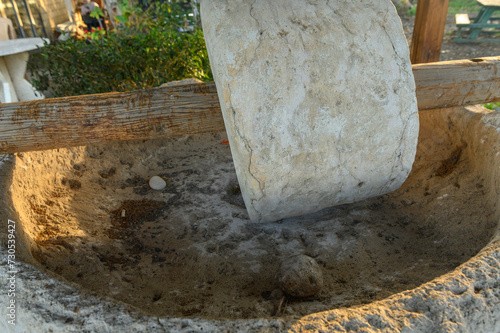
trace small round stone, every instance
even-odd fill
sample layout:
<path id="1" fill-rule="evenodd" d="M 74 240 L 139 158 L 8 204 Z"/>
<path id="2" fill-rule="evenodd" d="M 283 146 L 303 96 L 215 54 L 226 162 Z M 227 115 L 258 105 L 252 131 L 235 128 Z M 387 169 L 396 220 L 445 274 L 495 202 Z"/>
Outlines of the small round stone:
<path id="1" fill-rule="evenodd" d="M 149 181 L 149 185 L 152 189 L 157 190 L 161 190 L 165 188 L 166 186 L 166 182 L 161 177 L 157 176 L 152 176 Z"/>
<path id="2" fill-rule="evenodd" d="M 323 288 L 323 280 L 322 271 L 320 267 L 314 259 L 305 255 L 298 255 L 286 259 L 282 263 L 277 276 L 279 286 L 282 291 L 288 295 L 295 297 L 307 297 L 315 295 Z"/>

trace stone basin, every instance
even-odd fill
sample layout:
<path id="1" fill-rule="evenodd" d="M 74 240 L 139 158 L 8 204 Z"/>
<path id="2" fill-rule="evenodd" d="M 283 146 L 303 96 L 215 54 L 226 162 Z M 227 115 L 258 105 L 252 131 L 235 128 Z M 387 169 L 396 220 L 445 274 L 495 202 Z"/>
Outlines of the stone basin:
<path id="1" fill-rule="evenodd" d="M 480 107 L 469 107 L 420 112 L 420 134 L 416 160 L 409 178 L 399 190 L 383 196 L 323 210 L 314 214 L 267 223 L 251 223 L 241 198 L 225 132 L 141 142 L 125 142 L 4 156 L 1 176 L 4 192 L 0 205 L 3 224 L 15 225 L 15 274 L 9 265 L 8 228 L 2 228 L 0 282 L 16 290 L 12 297 L 6 292 L 0 294 L 1 305 L 15 300 L 15 328 L 5 318 L 13 312 L 3 305 L 0 331 L 5 332 L 221 332 L 272 332 L 276 331 L 309 332 L 500 332 L 500 240 L 498 230 L 500 214 L 500 114 Z M 299 254 L 312 256 L 322 269 L 324 285 L 319 294 L 306 298 L 284 297 L 276 284 L 276 271 L 283 260 Z M 168 184 L 161 192 L 150 189 L 147 180 L 157 174 Z"/>

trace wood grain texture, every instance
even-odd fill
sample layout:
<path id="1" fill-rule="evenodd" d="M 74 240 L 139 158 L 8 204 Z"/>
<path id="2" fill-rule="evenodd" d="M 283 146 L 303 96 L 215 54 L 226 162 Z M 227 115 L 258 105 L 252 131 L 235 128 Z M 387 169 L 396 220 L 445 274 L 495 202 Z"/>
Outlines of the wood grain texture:
<path id="1" fill-rule="evenodd" d="M 0 154 L 27 151 L 71 147 L 113 141 L 137 140 L 220 131 L 225 129 L 214 82 L 206 83 L 162 87 L 132 92 L 89 95 L 4 104 L 0 104 Z M 485 58 L 413 65 L 418 106 L 420 111 L 456 106 L 500 101 L 500 57 Z"/>
<path id="2" fill-rule="evenodd" d="M 416 14 L 411 46 L 410 54 L 411 64 L 435 62 L 439 61 L 440 54 L 449 3 L 449 0 L 418 0 L 418 4 Z"/>
<path id="3" fill-rule="evenodd" d="M 500 101 L 500 57 L 488 57 L 469 60 L 458 60 L 414 65 L 412 66 L 416 84 L 416 90 L 418 109 L 421 111 L 464 105 L 470 105 L 487 103 Z"/>
<path id="4" fill-rule="evenodd" d="M 0 153 L 18 152 L 86 145 L 108 141 L 136 140 L 169 136 L 184 135 L 225 130 L 214 83 L 203 83 L 169 87 L 162 87 L 139 91 L 120 93 L 112 93 L 48 99 L 6 104 L 0 104 Z"/>

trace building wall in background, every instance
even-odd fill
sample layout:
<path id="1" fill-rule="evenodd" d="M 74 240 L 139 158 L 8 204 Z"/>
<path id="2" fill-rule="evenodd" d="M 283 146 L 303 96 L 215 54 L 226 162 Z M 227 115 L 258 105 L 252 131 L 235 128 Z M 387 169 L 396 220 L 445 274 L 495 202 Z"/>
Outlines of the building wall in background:
<path id="1" fill-rule="evenodd" d="M 57 25 L 66 22 L 70 20 L 69 13 L 65 0 L 0 0 L 0 13 L 2 17 L 11 19 L 15 28 L 18 38 L 27 37 L 43 37 L 54 38 L 54 30 Z"/>

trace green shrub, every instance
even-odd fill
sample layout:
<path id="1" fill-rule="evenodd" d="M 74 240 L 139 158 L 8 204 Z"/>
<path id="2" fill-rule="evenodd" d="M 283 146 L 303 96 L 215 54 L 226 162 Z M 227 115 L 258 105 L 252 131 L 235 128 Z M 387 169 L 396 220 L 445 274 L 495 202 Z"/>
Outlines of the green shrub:
<path id="1" fill-rule="evenodd" d="M 416 16 L 416 14 L 417 6 L 416 5 L 412 6 L 409 10 L 408 8 L 407 14 L 411 16 Z"/>
<path id="2" fill-rule="evenodd" d="M 170 3 L 154 6 L 143 12 L 139 7 L 129 7 L 127 2 L 124 6 L 125 14 L 119 19 L 123 22 L 119 29 L 109 32 L 105 35 L 88 33 L 93 39 L 81 40 L 73 39 L 63 42 L 55 42 L 40 49 L 30 62 L 30 68 L 34 76 L 32 83 L 39 91 L 48 91 L 55 97 L 119 91 L 127 91 L 155 87 L 170 81 L 193 77 L 206 81 L 212 80 L 208 57 L 201 28 L 199 22 L 192 22 L 194 27 L 191 32 L 180 32 L 179 28 L 185 25 L 188 18 L 178 5 Z"/>
<path id="3" fill-rule="evenodd" d="M 448 13 L 453 15 L 459 13 L 466 13 L 470 14 L 479 12 L 480 7 L 476 0 L 450 0 L 449 5 Z"/>
<path id="4" fill-rule="evenodd" d="M 478 5 L 477 0 L 449 0 L 448 14 L 454 15 L 458 13 L 464 13 L 473 14 L 473 16 L 480 10 L 480 6 Z M 407 11 L 407 15 L 415 16 L 417 7 L 416 5 L 417 1 L 410 1 L 415 5 Z"/>
<path id="5" fill-rule="evenodd" d="M 482 106 L 488 109 L 493 110 L 499 108 L 500 108 L 500 103 L 485 103 L 487 104 L 483 104 Z"/>

